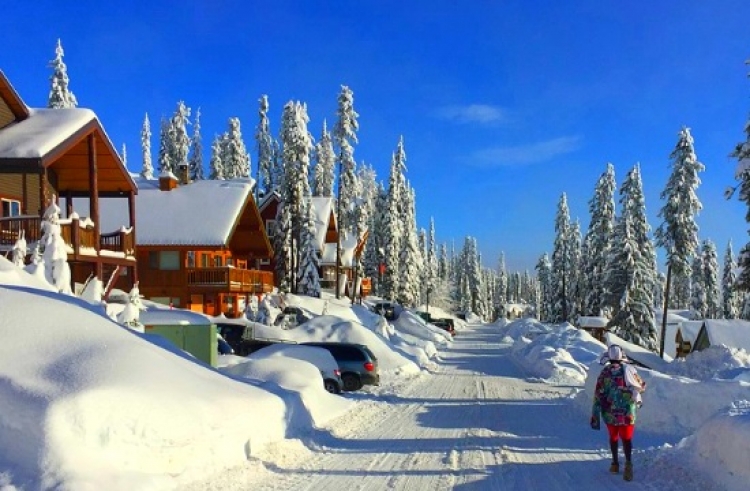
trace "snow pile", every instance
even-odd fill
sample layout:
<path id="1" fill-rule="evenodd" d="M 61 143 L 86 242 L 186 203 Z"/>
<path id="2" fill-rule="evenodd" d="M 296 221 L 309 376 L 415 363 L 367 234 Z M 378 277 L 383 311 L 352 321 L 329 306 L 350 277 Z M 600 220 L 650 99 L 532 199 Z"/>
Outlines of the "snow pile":
<path id="1" fill-rule="evenodd" d="M 271 384 L 290 391 L 291 407 L 301 405 L 307 409 L 311 421 L 300 421 L 300 425 L 305 424 L 319 426 L 351 409 L 353 402 L 325 391 L 321 372 L 321 368 L 331 373 L 339 367 L 328 350 L 308 346 L 286 345 L 272 345 L 251 354 L 248 358 L 232 357 L 220 371 L 225 374 L 257 382 L 264 386 Z M 292 416 L 307 418 L 307 413 Z M 274 387 L 269 387 L 275 393 L 280 392 Z"/>
<path id="2" fill-rule="evenodd" d="M 23 269 L 15 265 L 0 254 L 0 284 L 7 285 L 21 286 L 48 291 L 57 291 L 50 283 L 46 281 L 42 268 L 40 274 L 34 274 Z"/>
<path id="3" fill-rule="evenodd" d="M 686 454 L 689 462 L 706 475 L 710 477 L 712 481 L 730 490 L 746 490 L 750 480 L 750 466 L 748 466 L 748 456 L 750 456 L 750 401 L 746 400 L 733 402 L 730 408 L 717 414 L 701 427 L 697 433 L 681 442 L 677 448 Z"/>
<path id="4" fill-rule="evenodd" d="M 123 489 L 168 488 L 246 461 L 249 454 L 265 443 L 283 438 L 290 430 L 286 415 L 292 412 L 279 395 L 229 379 L 206 366 L 178 356 L 145 340 L 144 336 L 121 327 L 94 310 L 90 304 L 69 296 L 10 286 L 0 288 L 0 400 L 0 441 L 13 443 L 0 445 L 0 471 L 12 485 L 25 488 L 96 489 Z"/>
<path id="5" fill-rule="evenodd" d="M 742 349 L 731 348 L 722 345 L 718 346 L 712 346 L 704 350 L 692 353 L 684 358 L 678 358 L 668 366 L 668 373 L 698 380 L 721 379 L 742 379 L 746 380 L 750 371 L 750 354 Z"/>
<path id="6" fill-rule="evenodd" d="M 420 370 L 416 363 L 396 351 L 394 347 L 375 333 L 358 322 L 345 320 L 334 316 L 327 315 L 317 317 L 301 325 L 289 330 L 282 330 L 271 327 L 260 328 L 256 326 L 256 337 L 280 338 L 300 342 L 309 342 L 313 341 L 354 343 L 366 345 L 377 357 L 381 376 L 386 375 L 397 375 L 418 373 Z"/>
<path id="7" fill-rule="evenodd" d="M 515 339 L 512 350 L 514 359 L 530 374 L 552 383 L 581 384 L 585 382 L 588 371 L 588 363 L 598 359 L 605 347 L 585 331 L 578 329 L 567 323 L 548 329 L 533 319 L 521 319 L 505 326 L 505 339 Z"/>
<path id="8" fill-rule="evenodd" d="M 452 342 L 452 336 L 447 331 L 426 322 L 419 316 L 413 312 L 408 310 L 403 310 L 393 324 L 396 330 L 401 334 L 428 341 L 440 346 L 446 346 Z"/>

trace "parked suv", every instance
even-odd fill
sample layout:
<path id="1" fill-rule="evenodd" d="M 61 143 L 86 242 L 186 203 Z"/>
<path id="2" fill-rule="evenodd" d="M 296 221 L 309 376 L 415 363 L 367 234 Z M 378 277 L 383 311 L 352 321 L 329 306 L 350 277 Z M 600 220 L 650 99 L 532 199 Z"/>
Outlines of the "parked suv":
<path id="1" fill-rule="evenodd" d="M 220 336 L 224 338 L 237 356 L 246 356 L 254 352 L 270 345 L 283 343 L 290 344 L 297 344 L 293 341 L 280 339 L 266 338 L 255 338 L 253 334 L 253 327 L 247 325 L 232 323 L 216 323 L 217 330 Z"/>
<path id="2" fill-rule="evenodd" d="M 380 385 L 379 374 L 377 359 L 366 345 L 350 343 L 326 342 L 307 342 L 302 345 L 316 346 L 327 349 L 331 353 L 338 364 L 340 370 L 344 391 L 353 391 L 361 389 L 363 385 Z"/>
<path id="3" fill-rule="evenodd" d="M 433 318 L 430 322 L 431 324 L 441 328 L 449 333 L 453 336 L 455 336 L 455 328 L 453 319 L 449 318 Z"/>

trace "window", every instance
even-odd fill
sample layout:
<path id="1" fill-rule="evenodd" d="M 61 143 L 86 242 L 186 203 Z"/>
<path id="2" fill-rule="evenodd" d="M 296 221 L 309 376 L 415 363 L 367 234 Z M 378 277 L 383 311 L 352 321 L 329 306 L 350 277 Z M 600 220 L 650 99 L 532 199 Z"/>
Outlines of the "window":
<path id="1" fill-rule="evenodd" d="M 180 270 L 179 251 L 149 251 L 149 267 L 154 270 L 174 270 L 172 271 Z"/>
<path id="2" fill-rule="evenodd" d="M 2 213 L 0 216 L 5 217 L 13 217 L 21 215 L 21 206 L 20 201 L 7 199 L 2 199 Z"/>
<path id="3" fill-rule="evenodd" d="M 222 267 L 223 263 L 223 259 L 222 256 L 216 255 L 218 256 L 214 256 L 214 267 Z"/>
<path id="4" fill-rule="evenodd" d="M 201 267 L 204 268 L 209 268 L 210 266 L 210 255 L 208 254 L 202 254 L 200 255 L 201 261 Z"/>
<path id="5" fill-rule="evenodd" d="M 276 220 L 266 220 L 266 232 L 269 237 L 273 236 L 275 233 Z"/>
<path id="6" fill-rule="evenodd" d="M 196 253 L 193 251 L 188 251 L 187 254 L 187 267 L 190 268 L 195 268 L 196 264 Z"/>

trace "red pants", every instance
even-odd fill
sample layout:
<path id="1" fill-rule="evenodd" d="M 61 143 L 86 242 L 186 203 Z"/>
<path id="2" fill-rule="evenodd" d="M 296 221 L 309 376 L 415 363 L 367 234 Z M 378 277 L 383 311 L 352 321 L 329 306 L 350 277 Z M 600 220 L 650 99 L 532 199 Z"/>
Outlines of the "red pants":
<path id="1" fill-rule="evenodd" d="M 611 425 L 607 424 L 607 428 L 609 433 L 609 439 L 613 442 L 618 441 L 618 437 L 623 440 L 632 440 L 634 429 L 634 425 L 629 425 L 619 426 Z"/>

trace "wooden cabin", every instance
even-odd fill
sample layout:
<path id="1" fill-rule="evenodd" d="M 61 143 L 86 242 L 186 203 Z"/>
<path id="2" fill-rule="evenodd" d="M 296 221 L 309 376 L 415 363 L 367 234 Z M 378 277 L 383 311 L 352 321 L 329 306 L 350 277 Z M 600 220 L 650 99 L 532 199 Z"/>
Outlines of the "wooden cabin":
<path id="1" fill-rule="evenodd" d="M 134 206 L 137 188 L 94 112 L 87 109 L 34 109 L 27 107 L 1 70 L 0 73 L 0 214 L 0 254 L 11 250 L 22 231 L 30 251 L 41 237 L 41 218 L 52 197 L 60 201 L 62 235 L 68 247 L 68 259 L 74 284 L 85 282 L 92 274 L 106 282 L 111 276 L 115 285 L 122 276 L 138 281 L 135 254 L 135 215 Z M 117 197 L 123 221 L 114 225 L 110 232 L 103 234 L 100 222 L 100 203 Z M 86 217 L 73 212 L 73 200 L 81 197 L 87 202 Z"/>
<path id="2" fill-rule="evenodd" d="M 609 322 L 608 317 L 592 316 L 579 316 L 576 322 L 576 327 L 586 331 L 599 341 L 604 343 L 608 330 L 607 326 Z"/>
<path id="3" fill-rule="evenodd" d="M 173 174 L 169 173 L 156 179 L 135 178 L 139 189 L 136 205 L 139 233 L 137 237 L 137 257 L 140 279 L 139 289 L 142 295 L 150 300 L 215 316 L 223 314 L 228 317 L 236 317 L 242 314 L 251 296 L 271 292 L 273 288 L 273 272 L 250 269 L 255 263 L 272 258 L 272 249 L 252 194 L 252 181 L 246 179 L 228 180 L 203 180 L 190 183 L 180 182 Z"/>
<path id="4" fill-rule="evenodd" d="M 675 344 L 675 358 L 681 358 L 687 356 L 692 350 L 704 321 L 703 320 L 691 321 L 687 320 L 680 322 L 676 329 L 674 338 Z"/>

